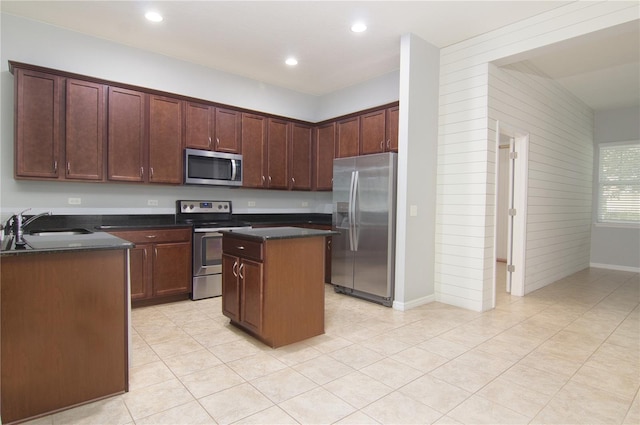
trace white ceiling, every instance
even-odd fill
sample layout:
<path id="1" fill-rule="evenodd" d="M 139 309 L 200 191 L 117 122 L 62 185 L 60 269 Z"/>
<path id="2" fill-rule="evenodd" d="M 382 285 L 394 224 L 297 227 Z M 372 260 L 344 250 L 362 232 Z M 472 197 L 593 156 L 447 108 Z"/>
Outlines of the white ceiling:
<path id="1" fill-rule="evenodd" d="M 562 1 L 232 1 L 3 1 L 0 5 L 2 11 L 128 45 L 312 95 L 323 95 L 393 71 L 399 68 L 400 36 L 411 32 L 438 47 L 444 47 L 566 4 Z M 609 32 L 518 57 L 518 60 L 528 59 L 565 86 L 595 110 L 640 105 L 639 33 L 640 21 L 636 21 L 622 30 Z M 142 15 L 150 8 L 164 14 L 164 22 L 154 24 L 146 21 Z M 355 19 L 365 20 L 369 28 L 365 33 L 355 34 L 348 29 Z M 299 65 L 293 68 L 286 66 L 283 61 L 290 55 L 298 57 Z M 615 56 L 621 45 L 625 49 Z"/>

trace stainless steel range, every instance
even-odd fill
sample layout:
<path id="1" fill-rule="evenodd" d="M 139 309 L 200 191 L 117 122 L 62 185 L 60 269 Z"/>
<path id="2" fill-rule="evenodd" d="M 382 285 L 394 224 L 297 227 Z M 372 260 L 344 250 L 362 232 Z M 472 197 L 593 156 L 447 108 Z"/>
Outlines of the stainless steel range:
<path id="1" fill-rule="evenodd" d="M 222 295 L 222 235 L 221 230 L 245 229 L 251 227 L 248 223 L 236 220 L 232 214 L 232 206 L 231 201 L 199 200 L 177 200 L 176 205 L 176 223 L 193 224 L 193 286 L 191 299 L 196 300 Z"/>

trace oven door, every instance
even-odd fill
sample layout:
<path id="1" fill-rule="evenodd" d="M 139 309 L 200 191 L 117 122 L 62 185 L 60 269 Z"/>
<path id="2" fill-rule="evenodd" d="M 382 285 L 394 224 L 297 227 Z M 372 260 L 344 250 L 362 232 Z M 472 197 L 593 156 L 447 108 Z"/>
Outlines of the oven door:
<path id="1" fill-rule="evenodd" d="M 220 274 L 222 271 L 222 233 L 209 231 L 203 232 L 199 232 L 196 230 L 193 237 L 193 272 L 194 276 L 202 276 L 214 274 Z"/>

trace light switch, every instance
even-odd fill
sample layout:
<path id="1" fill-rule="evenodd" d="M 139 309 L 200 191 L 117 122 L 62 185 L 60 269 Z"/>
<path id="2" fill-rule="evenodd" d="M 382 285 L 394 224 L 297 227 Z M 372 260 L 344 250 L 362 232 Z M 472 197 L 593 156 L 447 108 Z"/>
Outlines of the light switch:
<path id="1" fill-rule="evenodd" d="M 411 205 L 410 208 L 410 216 L 412 216 L 414 217 L 418 215 L 418 209 L 417 205 Z"/>

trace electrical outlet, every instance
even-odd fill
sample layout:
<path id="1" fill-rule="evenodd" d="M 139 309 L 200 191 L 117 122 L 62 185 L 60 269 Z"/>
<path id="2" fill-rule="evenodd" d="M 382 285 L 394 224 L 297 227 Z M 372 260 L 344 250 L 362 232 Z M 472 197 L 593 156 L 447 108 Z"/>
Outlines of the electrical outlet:
<path id="1" fill-rule="evenodd" d="M 309 205 L 307 201 L 302 201 L 302 207 L 308 207 L 308 205 Z"/>
<path id="2" fill-rule="evenodd" d="M 158 206 L 158 200 L 150 199 L 148 201 L 148 206 Z"/>
<path id="3" fill-rule="evenodd" d="M 81 198 L 70 198 L 72 197 L 68 198 L 68 204 L 75 205 L 80 205 L 81 203 Z"/>
<path id="4" fill-rule="evenodd" d="M 256 206 L 256 202 L 254 201 L 248 201 L 248 206 L 250 207 L 254 207 Z"/>

